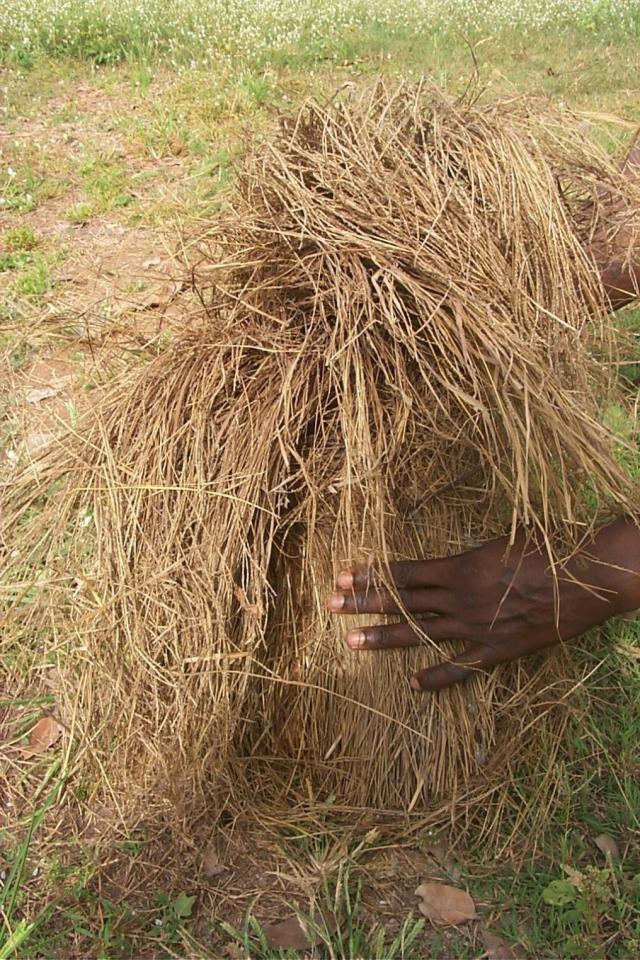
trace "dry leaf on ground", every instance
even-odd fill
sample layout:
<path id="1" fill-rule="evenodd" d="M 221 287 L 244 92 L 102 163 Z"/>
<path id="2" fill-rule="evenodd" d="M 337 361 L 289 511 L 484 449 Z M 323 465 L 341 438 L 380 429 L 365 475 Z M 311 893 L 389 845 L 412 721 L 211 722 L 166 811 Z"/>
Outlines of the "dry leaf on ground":
<path id="1" fill-rule="evenodd" d="M 225 945 L 223 952 L 224 957 L 228 958 L 228 960 L 245 960 L 246 955 L 244 949 L 238 944 L 232 941 Z"/>
<path id="2" fill-rule="evenodd" d="M 485 949 L 485 955 L 488 960 L 514 960 L 518 955 L 507 941 L 485 928 L 481 928 L 480 932 L 480 936 Z"/>
<path id="3" fill-rule="evenodd" d="M 273 949 L 294 950 L 302 950 L 311 945 L 310 941 L 297 916 L 293 916 L 277 923 L 264 924 L 262 929 L 269 947 Z"/>
<path id="4" fill-rule="evenodd" d="M 25 756 L 31 756 L 43 753 L 57 742 L 62 735 L 63 729 L 56 720 L 48 716 L 44 716 L 35 724 L 31 731 L 28 745 L 24 750 Z"/>
<path id="5" fill-rule="evenodd" d="M 294 950 L 303 950 L 322 942 L 322 938 L 315 933 L 316 929 L 334 931 L 337 926 L 335 918 L 331 916 L 327 917 L 319 913 L 314 915 L 312 929 L 307 932 L 305 923 L 297 916 L 292 916 L 282 921 L 264 924 L 262 930 L 268 945 L 271 949 Z"/>
<path id="6" fill-rule="evenodd" d="M 212 878 L 224 873 L 227 868 L 220 860 L 217 850 L 214 846 L 210 846 L 205 852 L 203 857 L 202 866 L 204 876 L 208 878 Z"/>
<path id="7" fill-rule="evenodd" d="M 602 833 L 594 839 L 594 843 L 607 859 L 617 862 L 621 860 L 621 856 L 618 844 L 614 838 L 607 834 Z"/>
<path id="8" fill-rule="evenodd" d="M 24 440 L 25 451 L 29 454 L 33 454 L 43 449 L 56 439 L 57 434 L 49 431 L 37 431 L 27 435 Z"/>
<path id="9" fill-rule="evenodd" d="M 567 876 L 569 882 L 573 884 L 578 890 L 582 891 L 584 887 L 585 878 L 584 874 L 568 864 L 561 864 L 563 870 Z"/>
<path id="10" fill-rule="evenodd" d="M 60 388 L 48 387 L 44 387 L 42 388 L 34 388 L 28 391 L 25 395 L 26 402 L 34 404 L 44 400 L 52 398 L 56 396 L 60 393 Z"/>
<path id="11" fill-rule="evenodd" d="M 420 912 L 434 924 L 460 924 L 476 918 L 475 904 L 469 894 L 464 891 L 445 884 L 430 882 L 425 882 L 420 885 L 415 892 L 420 899 L 419 908 Z"/>

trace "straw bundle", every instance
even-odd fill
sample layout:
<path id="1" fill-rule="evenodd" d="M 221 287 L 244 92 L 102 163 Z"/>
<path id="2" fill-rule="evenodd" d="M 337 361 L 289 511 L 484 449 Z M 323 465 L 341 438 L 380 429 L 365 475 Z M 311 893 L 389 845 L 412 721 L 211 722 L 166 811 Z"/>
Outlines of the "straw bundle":
<path id="1" fill-rule="evenodd" d="M 448 554 L 524 525 L 546 545 L 551 560 L 566 555 L 608 510 L 628 507 L 628 483 L 612 454 L 612 440 L 599 422 L 611 349 L 602 320 L 605 304 L 588 245 L 616 242 L 603 232 L 600 208 L 608 195 L 631 195 L 615 167 L 566 117 L 542 117 L 524 104 L 454 102 L 423 88 L 379 89 L 361 99 L 305 107 L 270 146 L 255 149 L 240 174 L 237 199 L 211 229 L 199 274 L 206 322 L 115 389 L 77 436 L 39 463 L 37 490 L 26 475 L 13 491 L 14 514 L 6 528 L 23 581 L 35 565 L 41 585 L 30 622 L 49 626 L 55 648 L 64 652 L 66 698 L 111 792 L 168 807 L 178 825 L 226 797 L 290 801 L 302 791 L 316 801 L 335 795 L 339 807 L 466 813 L 471 796 L 485 796 L 486 829 L 498 823 L 511 768 L 538 737 L 548 710 L 577 681 L 560 659 L 507 667 L 435 696 L 411 696 L 405 680 L 413 669 L 439 661 L 457 646 L 430 644 L 427 625 L 421 649 L 354 655 L 343 648 L 344 618 L 338 623 L 325 612 L 324 600 L 340 567 L 373 556 L 383 572 L 388 560 Z M 49 495 L 29 522 L 14 523 L 27 491 Z M 619 204 L 612 232 L 632 230 Z"/>

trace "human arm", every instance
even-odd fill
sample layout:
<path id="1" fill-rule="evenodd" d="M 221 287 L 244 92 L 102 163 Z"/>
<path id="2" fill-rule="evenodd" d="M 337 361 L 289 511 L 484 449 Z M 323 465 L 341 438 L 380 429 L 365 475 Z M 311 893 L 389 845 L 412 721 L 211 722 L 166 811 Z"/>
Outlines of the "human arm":
<path id="1" fill-rule="evenodd" d="M 592 251 L 604 291 L 612 310 L 616 310 L 630 303 L 640 295 L 640 246 L 636 245 L 629 248 L 629 244 L 625 240 L 625 231 L 621 230 L 615 241 L 618 251 L 606 256 L 603 251 L 607 248 L 607 244 L 601 244 L 596 236 Z M 621 171 L 628 181 L 640 181 L 640 142 L 636 142 L 633 146 L 620 166 Z M 624 200 L 611 202 L 610 209 L 613 214 L 624 213 Z"/>

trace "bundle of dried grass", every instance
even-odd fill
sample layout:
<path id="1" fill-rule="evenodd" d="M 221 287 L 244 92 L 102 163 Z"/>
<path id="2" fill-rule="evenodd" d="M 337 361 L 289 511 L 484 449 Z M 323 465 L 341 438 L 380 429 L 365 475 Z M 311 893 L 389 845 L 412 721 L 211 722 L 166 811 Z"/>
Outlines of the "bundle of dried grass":
<path id="1" fill-rule="evenodd" d="M 427 637 L 419 650 L 353 655 L 342 646 L 345 623 L 332 621 L 323 604 L 338 569 L 352 561 L 449 554 L 523 524 L 545 542 L 552 560 L 570 552 L 607 510 L 628 508 L 629 486 L 612 453 L 612 440 L 600 423 L 611 346 L 603 322 L 604 300 L 588 243 L 609 244 L 598 210 L 609 195 L 632 196 L 616 168 L 567 117 L 542 117 L 523 104 L 454 101 L 425 89 L 378 90 L 362 99 L 304 107 L 271 145 L 256 150 L 241 172 L 238 198 L 211 230 L 206 247 L 216 255 L 199 269 L 207 321 L 121 385 L 77 434 L 38 464 L 37 488 L 27 475 L 12 491 L 14 510 L 5 531 L 19 580 L 38 567 L 39 593 L 27 616 L 64 660 L 63 691 L 89 757 L 119 805 L 144 796 L 148 811 L 167 807 L 178 826 L 228 798 L 290 802 L 301 793 L 320 802 L 332 793 L 342 809 L 414 810 L 452 818 L 470 816 L 469 799 L 482 796 L 486 830 L 499 825 L 512 769 L 543 731 L 545 716 L 578 680 L 561 659 L 502 668 L 461 688 L 422 698 L 409 694 L 406 679 L 412 670 L 443 658 Z M 15 506 L 47 495 L 25 523 Z M 615 231 L 630 231 L 625 204 L 617 204 Z M 552 765 L 537 798 L 540 811 L 553 782 Z M 547 749 L 552 757 L 561 737 L 562 711 Z"/>

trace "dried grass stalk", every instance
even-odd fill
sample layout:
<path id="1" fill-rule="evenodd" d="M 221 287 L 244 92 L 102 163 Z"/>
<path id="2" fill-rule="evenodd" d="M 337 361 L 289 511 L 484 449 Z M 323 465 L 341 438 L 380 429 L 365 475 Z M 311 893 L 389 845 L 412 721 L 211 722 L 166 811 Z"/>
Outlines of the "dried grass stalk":
<path id="1" fill-rule="evenodd" d="M 339 568 L 349 561 L 445 555 L 523 524 L 546 545 L 552 561 L 571 551 L 608 511 L 629 509 L 632 495 L 600 419 L 608 395 L 609 343 L 603 295 L 590 251 L 636 231 L 626 212 L 639 197 L 570 117 L 537 113 L 530 104 L 453 101 L 424 88 L 377 89 L 363 98 L 304 107 L 271 144 L 254 149 L 241 173 L 236 201 L 210 229 L 198 278 L 209 313 L 203 325 L 122 383 L 62 449 L 52 451 L 10 491 L 7 529 L 16 583 L 37 566 L 40 589 L 28 617 L 65 660 L 63 696 L 72 707 L 91 760 L 118 801 L 146 799 L 148 816 L 166 806 L 178 827 L 226 798 L 288 804 L 302 791 L 313 800 L 335 794 L 342 809 L 415 810 L 469 822 L 471 797 L 482 797 L 487 832 L 499 826 L 513 769 L 540 739 L 549 711 L 579 680 L 561 657 L 503 668 L 459 688 L 424 698 L 410 695 L 405 681 L 412 670 L 443 658 L 427 637 L 419 650 L 353 655 L 341 643 L 345 625 L 326 614 L 323 601 Z M 601 207 L 615 194 L 611 232 L 603 232 Z M 558 750 L 564 714 L 556 711 L 549 752 Z M 536 798 L 542 811 L 555 783 L 551 772 Z M 24 503 L 48 494 L 25 521 Z"/>

